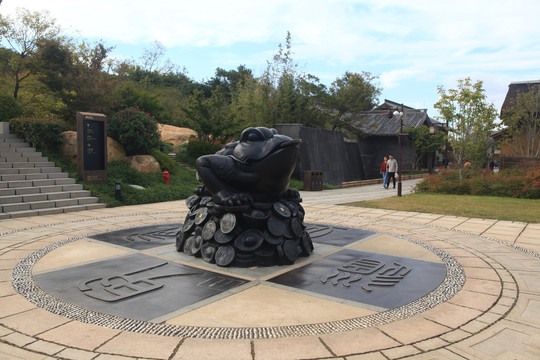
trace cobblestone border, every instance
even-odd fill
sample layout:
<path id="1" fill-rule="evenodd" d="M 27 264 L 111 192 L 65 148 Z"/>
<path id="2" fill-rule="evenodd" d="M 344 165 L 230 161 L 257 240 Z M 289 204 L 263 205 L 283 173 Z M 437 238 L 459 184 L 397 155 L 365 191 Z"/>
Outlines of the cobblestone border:
<path id="1" fill-rule="evenodd" d="M 285 326 L 244 328 L 183 326 L 159 324 L 95 312 L 57 298 L 40 288 L 34 281 L 32 275 L 32 268 L 37 261 L 50 252 L 69 243 L 98 233 L 88 234 L 72 237 L 45 247 L 35 252 L 19 262 L 12 271 L 12 283 L 17 292 L 37 306 L 51 312 L 80 322 L 104 326 L 115 329 L 147 334 L 181 337 L 216 339 L 254 339 L 317 335 L 354 330 L 372 326 L 381 325 L 404 319 L 432 308 L 452 298 L 461 288 L 465 281 L 465 275 L 462 267 L 454 258 L 445 252 L 421 241 L 410 238 L 406 236 L 371 230 L 363 227 L 353 227 L 360 229 L 388 235 L 403 239 L 423 247 L 437 255 L 445 264 L 447 271 L 447 275 L 443 281 L 435 290 L 416 300 L 402 306 L 374 314 L 350 319 L 313 324 Z M 100 219 L 101 218 L 78 220 L 77 222 Z M 139 227 L 131 226 L 124 229 Z M 141 214 L 127 215 L 136 216 Z M 315 224 L 324 224 L 319 222 Z"/>

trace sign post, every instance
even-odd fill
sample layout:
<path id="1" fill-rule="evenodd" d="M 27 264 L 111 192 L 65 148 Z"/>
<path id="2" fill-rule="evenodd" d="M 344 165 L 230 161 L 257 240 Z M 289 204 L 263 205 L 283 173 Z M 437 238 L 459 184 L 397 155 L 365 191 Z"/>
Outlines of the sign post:
<path id="1" fill-rule="evenodd" d="M 78 174 L 84 182 L 92 184 L 103 183 L 107 182 L 107 119 L 105 115 L 97 113 L 77 112 L 77 152 Z"/>

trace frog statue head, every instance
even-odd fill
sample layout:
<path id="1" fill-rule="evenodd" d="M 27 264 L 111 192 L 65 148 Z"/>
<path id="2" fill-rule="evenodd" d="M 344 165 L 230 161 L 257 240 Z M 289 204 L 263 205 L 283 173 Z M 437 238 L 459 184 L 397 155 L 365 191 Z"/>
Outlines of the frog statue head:
<path id="1" fill-rule="evenodd" d="M 254 202 L 270 202 L 277 201 L 285 194 L 288 189 L 291 174 L 294 170 L 301 140 L 278 134 L 276 130 L 263 127 L 245 129 L 242 133 L 240 140 L 231 142 L 216 154 L 203 156 L 197 159 L 197 170 L 199 177 L 212 196 L 215 204 L 232 206 L 247 204 Z"/>

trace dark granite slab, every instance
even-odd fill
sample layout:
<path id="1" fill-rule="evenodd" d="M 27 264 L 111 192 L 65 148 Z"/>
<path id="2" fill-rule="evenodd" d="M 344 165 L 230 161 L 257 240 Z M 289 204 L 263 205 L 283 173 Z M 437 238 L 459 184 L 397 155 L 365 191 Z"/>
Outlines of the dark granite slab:
<path id="1" fill-rule="evenodd" d="M 35 280 L 44 290 L 61 299 L 95 311 L 133 319 L 149 321 L 243 284 L 247 281 L 233 277 L 191 267 L 141 254 L 134 254 L 35 275 Z"/>
<path id="2" fill-rule="evenodd" d="M 446 269 L 445 264 L 361 251 L 346 249 L 309 264 L 280 275 L 268 281 L 339 298 L 358 302 L 384 308 L 393 308 L 406 304 L 419 298 L 435 289 L 444 279 L 446 275 Z"/>
<path id="3" fill-rule="evenodd" d="M 329 245 L 340 246 L 345 246 L 373 235 L 377 233 L 373 232 L 354 228 L 316 224 L 307 224 L 307 230 L 309 233 L 313 242 Z"/>
<path id="4" fill-rule="evenodd" d="M 109 232 L 92 236 L 90 238 L 113 244 L 122 246 L 137 250 L 142 250 L 176 243 L 176 233 L 181 229 L 182 223 L 177 223 L 175 224 L 152 225 Z"/>

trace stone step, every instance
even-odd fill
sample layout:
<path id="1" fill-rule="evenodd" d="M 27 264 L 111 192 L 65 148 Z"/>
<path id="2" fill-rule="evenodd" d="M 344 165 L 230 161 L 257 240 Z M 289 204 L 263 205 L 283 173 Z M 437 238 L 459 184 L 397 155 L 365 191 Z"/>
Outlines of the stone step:
<path id="1" fill-rule="evenodd" d="M 53 167 L 55 166 L 54 162 L 44 161 L 30 161 L 26 162 L 13 162 L 11 163 L 11 167 L 16 168 L 31 168 L 33 167 L 38 168 Z"/>
<path id="2" fill-rule="evenodd" d="M 41 152 L 37 152 L 35 148 L 29 147 L 19 147 L 3 146 L 1 142 L 0 145 L 0 156 L 8 155 L 19 154 L 22 156 L 24 154 L 42 154 Z"/>
<path id="3" fill-rule="evenodd" d="M 28 143 L 22 142 L 5 142 L 0 144 L 0 151 L 1 149 L 20 148 L 30 148 L 30 146 Z"/>
<path id="4" fill-rule="evenodd" d="M 16 138 L 14 139 L 19 139 L 15 134 L 5 133 L 1 134 L 0 135 L 0 141 L 4 141 L 6 139 L 11 139 Z"/>
<path id="5" fill-rule="evenodd" d="M 0 162 L 15 163 L 32 163 L 35 165 L 33 166 L 26 166 L 29 167 L 36 167 L 35 164 L 44 163 L 45 163 L 49 162 L 47 157 L 39 156 L 24 156 L 19 153 L 15 153 L 5 156 L 0 156 Z"/>
<path id="6" fill-rule="evenodd" d="M 0 174 L 8 174 L 39 173 L 56 173 L 61 172 L 61 168 L 55 166 L 51 166 L 47 163 L 44 167 L 37 166 L 32 166 L 28 163 L 24 163 L 28 166 L 24 167 L 13 167 L 13 164 L 11 163 L 0 162 Z"/>
<path id="7" fill-rule="evenodd" d="M 0 188 L 0 197 L 4 196 L 23 195 L 46 193 L 71 192 L 82 191 L 84 187 L 80 184 L 73 183 L 75 184 L 53 185 L 36 187 L 32 186 L 28 187 L 12 188 Z"/>
<path id="8" fill-rule="evenodd" d="M 0 189 L 9 188 L 17 188 L 38 187 L 75 184 L 75 179 L 70 178 L 66 177 L 64 178 L 52 178 L 32 180 L 16 180 L 0 181 Z M 12 175 L 15 176 L 21 176 L 19 175 Z M 6 176 L 11 176 L 9 175 L 3 175 Z"/>
<path id="9" fill-rule="evenodd" d="M 24 139 L 16 138 L 17 137 L 13 138 L 0 137 L 0 146 L 8 146 L 11 144 L 29 144 L 23 140 Z"/>
<path id="10" fill-rule="evenodd" d="M 76 191 L 54 192 L 50 192 L 26 194 L 10 195 L 0 196 L 0 205 L 35 202 L 63 200 L 68 199 L 75 199 L 86 198 L 86 200 L 83 200 L 84 204 L 97 202 L 97 198 L 91 196 L 91 192 L 87 190 L 74 190 Z M 95 199 L 91 201 L 87 199 Z"/>
<path id="11" fill-rule="evenodd" d="M 94 204 L 98 203 L 98 198 L 94 197 L 81 197 L 77 198 L 73 198 L 54 200 L 48 200 L 27 202 L 15 203 L 1 204 L 0 207 L 2 213 L 10 213 L 24 211 L 35 210 L 39 210 L 51 208 L 62 208 L 86 205 Z"/>
<path id="12" fill-rule="evenodd" d="M 0 181 L 11 181 L 32 180 L 56 179 L 61 179 L 68 178 L 68 173 L 57 172 L 51 173 L 37 172 L 35 173 L 27 173 L 19 174 L 21 173 L 13 174 L 0 174 Z"/>
<path id="13" fill-rule="evenodd" d="M 11 134 L 1 134 L 0 142 L 0 219 L 5 219 L 39 215 L 59 214 L 69 212 L 101 208 L 106 207 L 106 204 L 99 203 L 99 199 L 91 196 L 90 191 L 84 190 L 82 185 L 78 184 L 46 157 L 22 140 Z"/>
<path id="14" fill-rule="evenodd" d="M 6 153 L 7 154 L 13 153 L 28 154 L 32 154 L 36 153 L 37 154 L 41 154 L 41 152 L 37 152 L 35 148 L 31 147 L 14 147 L 5 145 L 2 143 L 0 143 L 0 154 Z"/>
<path id="15" fill-rule="evenodd" d="M 27 210 L 10 212 L 4 213 L 0 213 L 0 219 L 18 218 L 25 217 L 41 215 L 46 215 L 59 214 L 80 211 L 98 209 L 107 207 L 105 203 L 95 203 L 93 204 L 79 205 L 63 207 L 48 208 L 44 209 Z"/>

